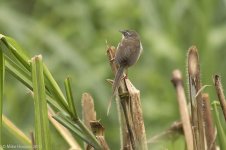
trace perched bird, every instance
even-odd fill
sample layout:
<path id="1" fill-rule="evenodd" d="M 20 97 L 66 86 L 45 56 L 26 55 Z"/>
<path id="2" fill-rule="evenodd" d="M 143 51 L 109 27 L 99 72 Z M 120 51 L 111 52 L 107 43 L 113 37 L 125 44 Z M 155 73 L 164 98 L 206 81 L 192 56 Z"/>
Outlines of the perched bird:
<path id="1" fill-rule="evenodd" d="M 116 64 L 119 65 L 119 68 L 115 76 L 114 82 L 113 85 L 113 95 L 115 95 L 115 93 L 119 86 L 120 81 L 122 77 L 124 71 L 125 69 L 127 74 L 127 68 L 135 64 L 139 58 L 140 55 L 143 49 L 142 46 L 140 39 L 140 38 L 137 32 L 132 30 L 120 30 L 120 31 L 122 34 L 122 39 L 120 43 L 118 45 L 114 59 Z"/>

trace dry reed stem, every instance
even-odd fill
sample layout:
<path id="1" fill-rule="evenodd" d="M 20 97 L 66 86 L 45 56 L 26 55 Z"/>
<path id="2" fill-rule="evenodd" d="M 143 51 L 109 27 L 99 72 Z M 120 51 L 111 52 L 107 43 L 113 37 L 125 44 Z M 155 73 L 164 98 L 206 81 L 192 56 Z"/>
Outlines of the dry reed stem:
<path id="1" fill-rule="evenodd" d="M 31 130 L 30 134 L 32 146 L 32 150 L 33 150 L 37 149 L 35 142 L 34 134 Z"/>
<path id="2" fill-rule="evenodd" d="M 215 139 L 215 131 L 213 123 L 213 121 L 211 113 L 211 108 L 210 104 L 209 95 L 206 93 L 205 93 L 202 95 L 203 99 L 204 113 L 202 114 L 204 114 L 205 130 L 206 139 L 207 145 L 207 149 L 210 150 L 216 150 Z"/>
<path id="3" fill-rule="evenodd" d="M 187 147 L 188 150 L 193 150 L 193 140 L 192 129 L 190 121 L 190 119 L 187 107 L 186 99 L 183 85 L 181 72 L 178 70 L 174 70 L 172 76 L 172 81 L 176 89 L 177 93 L 177 98 L 179 106 L 180 114 L 182 122 L 183 128 L 184 133 Z"/>
<path id="4" fill-rule="evenodd" d="M 194 46 L 192 46 L 188 51 L 188 68 L 189 84 L 190 94 L 191 104 L 192 120 L 193 132 L 194 144 L 194 149 L 203 150 L 205 149 L 205 144 L 204 127 L 203 122 L 204 124 L 203 113 L 203 106 L 202 95 L 201 88 L 200 69 L 198 52 L 197 48 Z M 199 93 L 199 94 L 196 93 L 200 92 Z"/>
<path id="5" fill-rule="evenodd" d="M 92 132 L 94 133 L 97 139 L 100 143 L 102 146 L 103 150 L 109 150 L 109 148 L 104 136 L 104 127 L 98 122 L 100 121 L 90 121 L 90 124 Z"/>
<path id="6" fill-rule="evenodd" d="M 223 88 L 221 82 L 220 76 L 219 75 L 215 75 L 214 78 L 214 84 L 216 89 L 217 95 L 221 105 L 221 106 L 224 116 L 226 122 L 226 102 L 225 97 L 223 92 Z"/>
<path id="7" fill-rule="evenodd" d="M 83 121 L 86 126 L 91 130 L 90 121 L 95 121 L 96 119 L 96 112 L 95 112 L 93 99 L 90 94 L 86 93 L 83 93 L 82 96 L 82 111 Z"/>
<path id="8" fill-rule="evenodd" d="M 116 102 L 119 119 L 120 131 L 120 135 L 121 141 L 120 139 L 121 145 L 121 149 L 124 150 L 128 150 L 132 149 L 132 144 L 131 146 L 130 138 L 127 127 L 125 119 L 123 110 L 122 109 L 120 100 L 116 98 Z M 115 63 L 114 64 L 114 59 L 116 50 L 115 47 L 111 46 L 108 46 L 107 44 L 107 54 L 109 62 L 110 65 L 113 73 L 115 75 L 117 71 L 117 67 Z M 121 85 L 119 88 L 121 89 Z"/>
<path id="9" fill-rule="evenodd" d="M 94 105 L 94 102 L 92 96 L 88 93 L 84 93 L 82 96 L 82 108 L 83 120 L 86 126 L 93 132 L 97 139 L 100 143 L 103 149 L 104 150 L 109 150 L 108 144 L 107 143 L 104 137 L 104 127 L 98 122 L 100 121 L 96 121 L 96 113 Z M 85 144 L 86 150 L 94 150 L 94 148 L 90 145 Z"/>
<path id="10" fill-rule="evenodd" d="M 140 91 L 136 89 L 130 81 L 131 80 L 126 79 L 126 86 L 128 90 L 130 97 L 130 103 L 132 104 L 129 104 L 130 108 L 130 114 L 132 117 L 132 122 L 135 138 L 137 140 L 138 144 L 138 148 L 143 150 L 146 149 L 147 149 L 147 144 L 145 128 L 144 123 L 141 106 L 140 93 Z"/>
<path id="11" fill-rule="evenodd" d="M 121 83 L 118 91 L 119 101 L 121 105 L 122 111 L 124 115 L 123 115 L 126 126 L 127 127 L 127 131 L 122 131 L 122 132 L 127 134 L 123 134 L 123 138 L 127 139 L 131 142 L 129 146 L 128 143 L 123 143 L 123 149 L 128 149 L 128 147 L 130 147 L 129 149 L 134 149 L 145 150 L 149 149 L 147 147 L 146 137 L 142 113 L 140 98 L 140 93 L 132 84 L 129 80 L 130 79 L 123 79 Z M 115 49 L 111 47 L 108 47 L 107 52 L 109 60 L 113 72 L 115 75 L 117 66 L 115 64 L 113 60 L 114 60 Z M 124 136 L 129 136 L 129 138 Z M 126 128 L 122 128 L 122 129 L 126 129 Z"/>

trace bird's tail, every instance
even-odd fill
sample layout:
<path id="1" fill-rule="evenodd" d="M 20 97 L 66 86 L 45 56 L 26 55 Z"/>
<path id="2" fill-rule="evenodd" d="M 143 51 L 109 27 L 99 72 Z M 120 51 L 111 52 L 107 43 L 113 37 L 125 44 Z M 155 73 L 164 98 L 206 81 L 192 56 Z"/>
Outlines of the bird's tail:
<path id="1" fill-rule="evenodd" d="M 113 93 L 109 101 L 108 107 L 107 110 L 107 114 L 108 116 L 111 106 L 111 104 L 112 100 L 116 93 L 117 88 L 118 90 L 119 84 L 123 74 L 124 68 L 123 66 L 120 66 L 116 74 L 113 84 Z"/>
<path id="2" fill-rule="evenodd" d="M 115 93 L 119 86 L 120 82 L 121 79 L 123 74 L 124 68 L 124 66 L 120 66 L 116 74 L 113 85 L 113 95 L 114 97 Z"/>

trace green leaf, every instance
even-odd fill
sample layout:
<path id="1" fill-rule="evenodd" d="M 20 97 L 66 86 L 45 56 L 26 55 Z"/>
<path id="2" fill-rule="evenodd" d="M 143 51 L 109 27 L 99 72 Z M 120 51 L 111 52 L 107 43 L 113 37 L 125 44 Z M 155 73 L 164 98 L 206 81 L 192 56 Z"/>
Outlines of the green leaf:
<path id="1" fill-rule="evenodd" d="M 31 61 L 32 67 L 32 77 L 33 87 L 34 97 L 35 117 L 35 141 L 39 149 L 49 150 L 51 149 L 49 125 L 47 110 L 47 105 L 45 91 L 44 77 L 43 70 L 42 56 L 39 55 L 32 58 L 32 63 Z"/>
<path id="2" fill-rule="evenodd" d="M 78 119 L 77 113 L 75 107 L 73 96 L 71 86 L 71 78 L 69 77 L 68 76 L 65 80 L 64 84 L 65 86 L 66 94 L 68 103 L 70 110 L 73 115 L 72 118 L 77 119 Z"/>
<path id="3" fill-rule="evenodd" d="M 69 129 L 74 134 L 80 138 L 88 144 L 93 146 L 96 149 L 102 149 L 99 143 L 92 133 L 90 132 L 89 131 L 85 126 L 80 120 L 81 119 L 75 120 L 77 121 L 72 121 L 68 118 L 62 115 L 63 114 L 59 114 L 53 117 L 55 119 L 65 127 Z"/>
<path id="4" fill-rule="evenodd" d="M 43 64 L 43 69 L 45 76 L 45 82 L 48 88 L 46 88 L 50 91 L 51 95 L 53 95 L 54 98 L 58 103 L 64 110 L 66 112 L 70 115 L 71 115 L 70 112 L 69 108 L 67 104 L 67 102 L 60 88 L 52 76 L 50 72 L 46 66 L 44 65 Z"/>
<path id="5" fill-rule="evenodd" d="M 19 49 L 21 50 L 19 50 L 14 47 L 19 47 L 17 43 L 16 45 L 16 42 L 10 38 L 5 36 L 3 36 L 1 40 L 12 54 L 14 55 L 12 56 L 15 56 L 20 63 L 28 70 L 30 70 L 30 64 L 28 62 L 29 59 L 28 56 L 26 56 L 24 51 L 20 48 Z"/>
<path id="6" fill-rule="evenodd" d="M 212 103 L 213 107 L 215 120 L 217 129 L 217 137 L 218 135 L 220 149 L 225 150 L 226 150 L 226 141 L 225 143 L 226 139 L 226 136 L 224 132 L 224 130 L 222 124 L 220 120 L 218 109 L 217 107 L 219 107 L 216 105 L 219 105 L 219 102 L 215 101 Z"/>
<path id="7" fill-rule="evenodd" d="M 28 88 L 31 90 L 33 90 L 31 79 L 31 75 L 23 69 L 17 64 L 10 59 L 11 58 L 5 57 L 6 63 L 5 62 L 6 66 L 6 71 L 8 72 L 18 80 L 22 83 Z M 57 109 L 62 112 L 67 113 L 57 102 L 57 101 L 52 98 L 51 99 L 50 93 L 46 91 L 47 96 L 46 97 L 47 100 L 50 105 L 51 103 L 51 106 L 53 106 Z"/>
<path id="8" fill-rule="evenodd" d="M 1 49 L 1 46 L 0 48 L 0 145 L 2 145 L 2 117 L 3 101 L 4 85 L 5 70 L 4 55 Z"/>

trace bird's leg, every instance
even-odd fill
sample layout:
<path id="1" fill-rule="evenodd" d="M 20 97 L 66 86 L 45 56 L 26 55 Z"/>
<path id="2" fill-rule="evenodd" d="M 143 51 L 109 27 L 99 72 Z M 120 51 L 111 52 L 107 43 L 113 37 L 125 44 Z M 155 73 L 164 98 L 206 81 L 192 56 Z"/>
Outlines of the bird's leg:
<path id="1" fill-rule="evenodd" d="M 115 57 L 114 57 L 109 61 L 112 62 L 115 60 Z"/>

